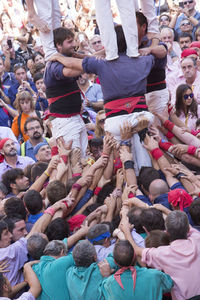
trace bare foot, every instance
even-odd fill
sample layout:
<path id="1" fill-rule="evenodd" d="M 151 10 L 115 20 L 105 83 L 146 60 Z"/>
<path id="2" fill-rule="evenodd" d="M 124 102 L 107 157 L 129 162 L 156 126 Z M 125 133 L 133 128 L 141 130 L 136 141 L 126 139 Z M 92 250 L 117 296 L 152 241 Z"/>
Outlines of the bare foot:
<path id="1" fill-rule="evenodd" d="M 32 24 L 40 31 L 44 33 L 46 33 L 50 32 L 50 29 L 47 23 L 41 19 L 38 15 L 34 14 L 36 15 L 30 16 L 28 18 L 31 23 Z"/>

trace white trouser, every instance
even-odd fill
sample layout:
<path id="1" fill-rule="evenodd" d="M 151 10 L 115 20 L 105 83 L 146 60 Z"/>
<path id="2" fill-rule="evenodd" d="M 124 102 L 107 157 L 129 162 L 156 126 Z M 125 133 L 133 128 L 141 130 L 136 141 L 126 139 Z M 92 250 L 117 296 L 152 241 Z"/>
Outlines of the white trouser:
<path id="1" fill-rule="evenodd" d="M 53 30 L 61 26 L 61 17 L 59 4 L 58 0 L 46 0 L 48 1 L 42 0 L 35 0 L 35 5 L 37 9 L 38 16 L 49 25 L 50 30 L 48 33 L 44 33 L 40 32 L 40 37 L 43 47 L 45 54 L 45 59 L 48 60 L 48 59 L 52 54 L 56 53 L 56 49 L 54 45 Z"/>
<path id="2" fill-rule="evenodd" d="M 165 108 L 167 105 L 169 98 L 169 92 L 167 88 L 164 89 L 155 91 L 145 94 L 145 96 L 146 102 L 148 106 L 148 110 L 152 113 L 162 113 Z"/>
<path id="3" fill-rule="evenodd" d="M 103 46 L 104 45 L 106 53 L 106 60 L 112 60 L 118 58 L 118 53 L 117 40 L 115 32 L 110 3 L 110 0 L 95 0 L 96 15 L 98 27 L 99 27 L 102 41 Z M 135 15 L 135 11 L 139 9 L 137 0 L 116 0 L 117 3 L 123 29 L 127 45 L 127 55 L 131 57 L 138 57 L 138 35 L 137 24 Z M 154 3 L 153 0 L 142 0 L 141 5 L 144 13 L 148 20 L 149 26 L 148 32 L 158 33 L 158 22 L 155 13 Z"/>
<path id="4" fill-rule="evenodd" d="M 117 116 L 106 119 L 105 124 L 105 131 L 111 132 L 117 141 L 121 141 L 120 130 L 120 126 L 122 127 L 124 122 L 127 121 L 131 123 L 134 128 L 138 123 L 137 118 L 139 116 L 143 116 L 149 119 L 149 124 L 152 124 L 154 120 L 154 116 L 151 113 L 144 111 L 143 112 L 133 113 L 125 115 Z M 152 166 L 151 161 L 151 159 L 147 151 L 142 145 L 140 142 L 140 139 L 138 134 L 134 134 L 132 138 L 132 151 L 134 162 L 135 172 L 137 176 L 139 172 L 139 171 L 142 166 Z"/>
<path id="5" fill-rule="evenodd" d="M 72 148 L 80 148 L 82 153 L 82 157 L 85 157 L 88 143 L 88 139 L 87 134 L 86 127 L 80 115 L 76 115 L 68 118 L 56 118 L 51 121 L 52 125 L 52 136 L 56 139 L 62 136 L 64 139 L 66 144 L 68 141 L 73 140 Z"/>

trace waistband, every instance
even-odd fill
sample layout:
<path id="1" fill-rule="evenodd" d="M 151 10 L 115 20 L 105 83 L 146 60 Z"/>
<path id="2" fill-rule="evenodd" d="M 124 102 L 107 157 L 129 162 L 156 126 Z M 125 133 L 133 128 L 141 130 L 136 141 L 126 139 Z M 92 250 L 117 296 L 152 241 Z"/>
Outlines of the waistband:
<path id="1" fill-rule="evenodd" d="M 76 90 L 71 92 L 70 92 L 60 96 L 54 97 L 48 99 L 49 105 L 64 97 L 66 97 L 76 93 L 80 93 L 80 90 Z"/>

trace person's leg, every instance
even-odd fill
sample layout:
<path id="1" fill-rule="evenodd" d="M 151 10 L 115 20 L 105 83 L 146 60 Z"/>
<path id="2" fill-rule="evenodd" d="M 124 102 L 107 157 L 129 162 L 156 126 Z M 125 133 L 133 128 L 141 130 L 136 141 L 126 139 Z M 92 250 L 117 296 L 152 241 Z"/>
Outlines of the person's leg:
<path id="1" fill-rule="evenodd" d="M 109 60 L 113 60 L 117 58 L 118 58 L 118 51 L 116 35 L 114 28 L 114 26 L 111 9 L 110 0 L 95 0 L 96 17 L 98 26 L 99 27 L 102 43 L 105 48 L 106 54 L 106 59 Z"/>
<path id="2" fill-rule="evenodd" d="M 143 14 L 145 15 L 148 21 L 148 33 L 159 33 L 159 29 L 158 20 L 156 15 L 155 10 L 154 0 L 140 0 L 140 3 Z"/>
<path id="3" fill-rule="evenodd" d="M 167 88 L 164 89 L 155 91 L 145 94 L 145 96 L 146 102 L 148 106 L 148 110 L 152 113 L 156 114 L 157 113 L 161 114 L 166 107 L 169 100 L 169 92 Z"/>
<path id="4" fill-rule="evenodd" d="M 53 7 L 53 1 L 59 2 L 57 1 L 59 0 L 47 0 L 49 1 L 41 0 L 35 0 L 35 4 L 37 9 L 38 15 L 39 17 L 47 23 L 50 30 L 49 32 L 41 32 L 40 30 L 40 36 L 43 47 L 45 54 L 45 59 L 48 60 L 53 54 L 57 52 L 57 51 L 54 45 L 53 38 L 53 29 L 55 29 L 53 25 L 53 18 L 54 14 Z M 58 21 L 57 21 L 56 21 L 58 26 L 59 27 Z M 58 19 L 58 17 L 56 17 L 56 20 Z M 58 14 L 56 11 L 56 15 Z"/>
<path id="5" fill-rule="evenodd" d="M 127 45 L 127 55 L 130 57 L 135 57 L 139 56 L 138 49 L 138 32 L 136 19 L 135 12 L 135 0 L 126 0 L 120 1 L 122 0 L 116 0 L 117 2 L 118 7 L 122 24 L 123 29 Z"/>
<path id="6" fill-rule="evenodd" d="M 53 9 L 52 22 L 53 30 L 60 27 L 61 25 L 61 16 L 59 2 L 58 0 L 52 0 L 52 11 Z"/>

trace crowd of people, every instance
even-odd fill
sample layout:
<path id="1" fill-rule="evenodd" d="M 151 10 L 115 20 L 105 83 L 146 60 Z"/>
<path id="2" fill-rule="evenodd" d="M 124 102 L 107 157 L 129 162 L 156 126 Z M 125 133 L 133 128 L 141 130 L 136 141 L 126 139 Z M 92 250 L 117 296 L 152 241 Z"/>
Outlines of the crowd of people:
<path id="1" fill-rule="evenodd" d="M 129 0 L 119 1 L 95 0 L 0 0 L 0 299 L 35 300 L 114 300 L 118 299 L 169 300 L 200 300 L 199 270 L 200 258 L 200 2 L 193 0 Z"/>

